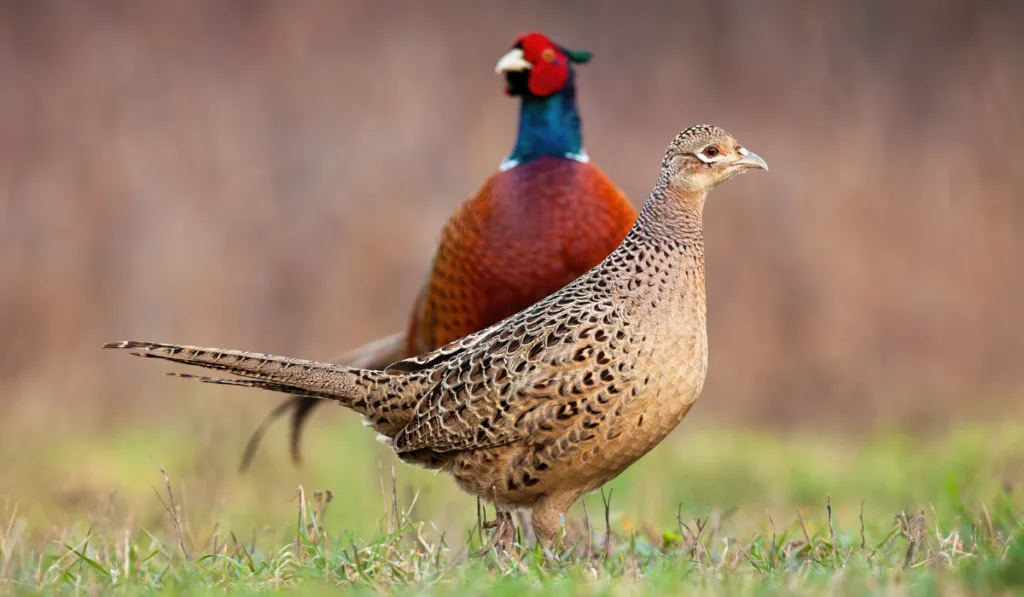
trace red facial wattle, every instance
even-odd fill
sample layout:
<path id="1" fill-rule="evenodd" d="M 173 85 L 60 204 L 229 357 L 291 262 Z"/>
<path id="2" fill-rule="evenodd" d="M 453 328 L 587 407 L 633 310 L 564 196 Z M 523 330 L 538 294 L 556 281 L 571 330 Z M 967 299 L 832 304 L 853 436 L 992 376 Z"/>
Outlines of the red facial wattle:
<path id="1" fill-rule="evenodd" d="M 536 33 L 531 33 L 518 38 L 517 45 L 523 49 L 523 57 L 533 65 L 528 78 L 528 87 L 531 93 L 539 97 L 545 97 L 558 92 L 564 87 L 569 77 L 569 58 L 553 43 L 546 36 Z"/>

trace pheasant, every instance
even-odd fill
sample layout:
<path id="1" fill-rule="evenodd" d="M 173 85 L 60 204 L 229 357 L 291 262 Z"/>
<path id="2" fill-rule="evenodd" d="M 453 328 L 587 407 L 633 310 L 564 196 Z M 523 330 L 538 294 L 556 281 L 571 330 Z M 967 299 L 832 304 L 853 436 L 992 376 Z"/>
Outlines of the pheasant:
<path id="1" fill-rule="evenodd" d="M 499 323 L 427 353 L 372 370 L 241 351 L 133 341 L 107 344 L 107 348 L 132 349 L 132 354 L 213 369 L 243 378 L 222 378 L 172 374 L 210 383 L 243 386 L 333 400 L 363 416 L 405 462 L 449 473 L 464 491 L 495 504 L 501 528 L 495 534 L 511 542 L 512 509 L 530 509 L 534 534 L 547 550 L 554 544 L 564 514 L 580 495 L 602 486 L 656 446 L 680 423 L 700 394 L 708 365 L 702 212 L 708 192 L 722 182 L 753 167 L 768 170 L 765 162 L 720 128 L 702 125 L 685 129 L 668 145 L 657 181 L 636 222 L 619 246 L 603 261 L 564 288 Z M 512 547 L 503 539 L 500 550 Z"/>
<path id="2" fill-rule="evenodd" d="M 588 158 L 583 148 L 572 63 L 588 63 L 590 53 L 565 49 L 538 32 L 519 36 L 512 49 L 497 62 L 496 72 L 505 76 L 508 95 L 521 98 L 518 135 L 513 150 L 475 195 L 461 204 L 444 227 L 429 277 L 415 304 L 408 330 L 367 344 L 334 360 L 352 366 L 380 369 L 395 361 L 433 350 L 501 320 L 555 292 L 604 259 L 624 237 L 638 216 L 632 204 Z M 251 437 L 242 460 L 242 470 L 247 469 L 270 422 L 291 409 L 293 413 L 291 447 L 293 462 L 301 461 L 299 446 L 302 427 L 319 400 L 295 395 L 273 411 Z"/>

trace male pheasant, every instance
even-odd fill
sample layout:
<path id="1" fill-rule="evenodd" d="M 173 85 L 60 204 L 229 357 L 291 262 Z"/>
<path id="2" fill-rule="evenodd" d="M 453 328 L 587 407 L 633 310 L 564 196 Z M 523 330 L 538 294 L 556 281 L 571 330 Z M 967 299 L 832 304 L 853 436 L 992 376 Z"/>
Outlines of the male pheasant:
<path id="1" fill-rule="evenodd" d="M 118 342 L 106 347 L 134 349 L 134 354 L 214 369 L 248 379 L 197 377 L 204 382 L 252 387 L 334 400 L 362 415 L 404 461 L 451 473 L 462 489 L 494 504 L 499 511 L 501 550 L 510 548 L 511 509 L 530 509 L 535 534 L 546 548 L 552 545 L 564 513 L 581 494 L 599 488 L 653 448 L 679 424 L 700 394 L 707 370 L 707 350 L 702 213 L 710 189 L 751 167 L 767 169 L 765 162 L 720 128 L 703 125 L 684 130 L 669 145 L 655 186 L 636 222 L 619 246 L 601 263 L 561 290 L 507 319 L 429 353 L 394 363 L 380 371 L 247 352 L 144 342 Z"/>
<path id="2" fill-rule="evenodd" d="M 638 215 L 630 202 L 588 158 L 583 148 L 572 63 L 589 62 L 590 53 L 568 50 L 538 32 L 519 36 L 511 50 L 498 61 L 496 71 L 506 77 L 508 95 L 521 97 L 518 135 L 513 150 L 477 193 L 460 205 L 444 227 L 429 277 L 414 306 L 409 330 L 370 343 L 339 357 L 335 361 L 357 367 L 381 369 L 392 362 L 429 351 L 502 320 L 558 290 L 605 258 L 623 238 Z M 274 410 L 252 436 L 241 465 L 246 469 L 268 425 L 279 415 L 293 409 L 291 448 L 293 460 L 300 461 L 299 442 L 303 425 L 320 400 L 296 395 Z"/>

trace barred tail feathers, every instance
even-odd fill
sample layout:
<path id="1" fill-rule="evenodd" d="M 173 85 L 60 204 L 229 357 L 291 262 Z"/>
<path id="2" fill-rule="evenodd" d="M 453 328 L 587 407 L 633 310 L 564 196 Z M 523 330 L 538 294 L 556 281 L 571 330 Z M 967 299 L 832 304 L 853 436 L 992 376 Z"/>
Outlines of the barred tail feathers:
<path id="1" fill-rule="evenodd" d="M 322 402 L 319 398 L 297 394 L 292 396 L 268 414 L 264 420 L 253 432 L 243 454 L 239 468 L 240 472 L 246 472 L 250 467 L 256 452 L 266 432 L 275 420 L 291 411 L 292 415 L 290 445 L 290 449 L 293 462 L 298 465 L 302 460 L 300 445 L 301 432 L 310 415 Z M 403 331 L 373 341 L 333 358 L 329 362 L 362 369 L 383 370 L 389 365 L 407 357 L 408 333 Z M 208 383 L 222 383 L 212 381 Z"/>
<path id="2" fill-rule="evenodd" d="M 135 356 L 160 359 L 182 364 L 218 370 L 248 379 L 217 378 L 176 373 L 170 375 L 216 384 L 241 386 L 335 400 L 363 415 L 373 416 L 370 397 L 381 384 L 387 382 L 389 375 L 379 371 L 361 369 L 300 359 L 233 350 L 147 342 L 126 341 L 106 344 L 102 348 L 129 349 Z"/>

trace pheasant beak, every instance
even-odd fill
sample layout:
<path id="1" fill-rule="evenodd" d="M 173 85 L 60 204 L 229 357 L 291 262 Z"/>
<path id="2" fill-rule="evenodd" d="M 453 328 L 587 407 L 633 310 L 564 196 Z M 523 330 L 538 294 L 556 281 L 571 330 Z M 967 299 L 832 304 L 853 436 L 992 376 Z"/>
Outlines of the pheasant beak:
<path id="1" fill-rule="evenodd" d="M 519 72 L 532 69 L 533 65 L 525 59 L 523 50 L 519 48 L 514 48 L 500 59 L 497 64 L 495 70 L 496 74 L 502 74 L 508 72 Z"/>
<path id="2" fill-rule="evenodd" d="M 741 156 L 742 157 L 733 163 L 734 167 L 739 167 L 744 169 L 751 168 L 758 168 L 768 171 L 769 169 L 767 163 L 758 155 L 742 147 L 738 150 Z"/>

